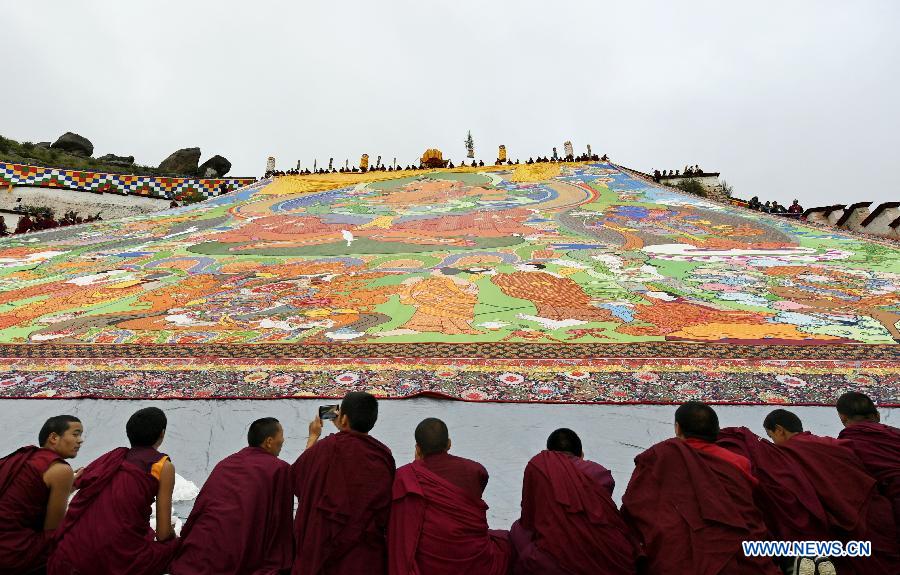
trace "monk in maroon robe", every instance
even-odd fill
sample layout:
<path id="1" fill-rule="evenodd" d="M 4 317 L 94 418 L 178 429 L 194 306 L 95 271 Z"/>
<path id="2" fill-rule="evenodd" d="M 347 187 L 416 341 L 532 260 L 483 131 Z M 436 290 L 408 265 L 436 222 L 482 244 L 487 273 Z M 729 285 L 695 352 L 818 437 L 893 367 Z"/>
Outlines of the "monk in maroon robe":
<path id="1" fill-rule="evenodd" d="M 393 500 L 388 538 L 389 544 L 389 574 L 394 575 L 455 575 L 459 574 L 506 575 L 510 562 L 510 548 L 507 532 L 489 531 L 486 516 L 487 506 L 481 497 L 488 480 L 487 470 L 476 462 L 448 454 L 451 444 L 446 424 L 439 419 L 426 418 L 415 429 L 416 461 L 398 469 L 393 487 Z"/>
<path id="2" fill-rule="evenodd" d="M 763 425 L 773 442 L 803 468 L 825 511 L 831 540 L 848 541 L 872 541 L 872 556 L 867 558 L 832 558 L 838 573 L 872 574 L 877 573 L 900 573 L 900 553 L 891 503 L 878 493 L 875 479 L 866 472 L 862 463 L 844 440 L 817 436 L 802 430 L 802 423 L 796 415 L 784 409 L 776 409 L 765 418 Z"/>
<path id="3" fill-rule="evenodd" d="M 636 466 L 623 498 L 622 514 L 639 535 L 647 558 L 640 572 L 658 575 L 779 575 L 780 571 L 771 558 L 745 557 L 741 542 L 769 539 L 761 513 L 754 503 L 753 493 L 756 482 L 747 459 L 714 444 L 719 431 L 718 416 L 710 406 L 697 402 L 688 402 L 679 407 L 675 415 L 675 438 L 658 443 L 635 458 Z"/>
<path id="4" fill-rule="evenodd" d="M 293 500 L 290 478 L 290 466 L 278 457 L 284 442 L 283 428 L 277 419 L 269 417 L 254 421 L 247 432 L 248 447 L 226 458 L 216 466 L 202 488 L 182 531 L 179 551 L 170 568 L 171 575 L 273 575 L 289 572 L 294 558 L 292 526 Z"/>
<path id="5" fill-rule="evenodd" d="M 636 573 L 638 546 L 629 529 L 622 519 L 612 498 L 615 483 L 609 470 L 599 464 L 585 460 L 581 440 L 573 430 L 562 428 L 552 432 L 547 441 L 547 449 L 531 459 L 526 468 L 523 481 L 521 518 L 513 524 L 510 534 L 514 558 L 513 575 L 632 575 Z"/>
<path id="6" fill-rule="evenodd" d="M 153 407 L 142 409 L 133 414 L 126 424 L 126 432 L 132 448 L 115 448 L 87 466 L 74 485 L 78 490 L 57 533 L 57 547 L 48 564 L 48 575 L 164 575 L 177 547 L 171 516 L 175 470 L 168 456 L 157 451 L 165 436 L 166 418 L 162 411 Z M 157 524 L 156 532 L 150 527 L 151 505 L 156 500 Z"/>
<path id="7" fill-rule="evenodd" d="M 293 465 L 291 471 L 294 494 L 299 499 L 294 528 L 295 555 L 292 573 L 296 575 L 328 575 L 385 574 L 387 565 L 387 549 L 386 536 L 395 466 L 393 456 L 388 448 L 368 434 L 377 421 L 378 405 L 375 397 L 365 392 L 350 392 L 344 398 L 333 421 L 340 431 L 319 441 L 322 430 L 322 420 L 317 416 L 311 424 L 307 448 Z"/>
<path id="8" fill-rule="evenodd" d="M 73 471 L 65 459 L 76 457 L 83 440 L 83 426 L 78 418 L 67 414 L 48 418 L 38 434 L 38 444 L 42 447 L 26 446 L 0 460 L 0 575 L 22 574 L 43 571 L 52 547 L 54 531 L 63 519 L 74 478 Z"/>
<path id="9" fill-rule="evenodd" d="M 880 415 L 874 403 L 867 395 L 855 392 L 849 392 L 842 395 L 837 402 L 837 410 L 844 427 L 838 437 L 846 441 L 863 464 L 867 472 L 876 479 L 880 493 L 892 502 L 895 524 L 900 531 L 900 429 L 880 423 Z"/>
<path id="10" fill-rule="evenodd" d="M 752 474 L 759 482 L 755 494 L 755 500 L 762 513 L 771 538 L 782 541 L 819 541 L 832 540 L 828 527 L 827 515 L 811 482 L 806 475 L 804 468 L 773 443 L 761 438 L 745 427 L 720 429 L 716 444 L 745 457 L 750 461 Z M 803 567 L 811 572 L 815 569 L 816 557 L 782 557 L 775 559 L 783 568 L 797 572 L 801 564 L 812 564 Z"/>
<path id="11" fill-rule="evenodd" d="M 756 494 L 756 500 L 770 533 L 775 540 L 796 541 L 817 541 L 829 539 L 826 514 L 813 485 L 807 477 L 803 468 L 787 454 L 771 442 L 758 436 L 745 427 L 721 429 L 716 444 L 750 460 L 752 474 L 759 482 Z"/>
<path id="12" fill-rule="evenodd" d="M 19 218 L 14 234 L 26 233 L 35 229 L 35 222 L 32 221 L 28 214 L 26 214 Z"/>

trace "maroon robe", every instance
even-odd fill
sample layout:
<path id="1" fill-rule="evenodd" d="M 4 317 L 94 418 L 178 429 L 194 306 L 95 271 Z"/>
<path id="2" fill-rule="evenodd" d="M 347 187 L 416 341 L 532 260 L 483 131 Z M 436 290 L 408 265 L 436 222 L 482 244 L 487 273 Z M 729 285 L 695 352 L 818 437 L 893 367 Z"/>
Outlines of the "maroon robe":
<path id="1" fill-rule="evenodd" d="M 386 532 L 390 510 L 391 488 L 395 471 L 395 464 L 390 450 L 371 436 L 353 431 L 341 431 L 319 441 L 300 455 L 291 470 L 294 493 L 299 500 L 293 533 L 296 551 L 292 573 L 296 575 L 353 575 L 361 573 L 379 575 L 386 572 L 387 562 Z"/>
<path id="2" fill-rule="evenodd" d="M 470 498 L 477 499 L 481 498 L 489 480 L 488 471 L 479 463 L 469 459 L 456 456 L 446 451 L 424 456 L 422 461 L 426 468 L 447 481 L 455 485 L 468 494 Z"/>
<path id="3" fill-rule="evenodd" d="M 294 558 L 292 525 L 293 499 L 290 478 L 290 465 L 258 447 L 246 447 L 216 465 L 203 487 L 181 532 L 181 544 L 177 555 L 170 568 L 171 575 L 272 575 L 291 568 Z"/>
<path id="4" fill-rule="evenodd" d="M 19 219 L 14 233 L 19 234 L 28 232 L 35 229 L 35 223 L 26 216 L 24 216 Z"/>
<path id="5" fill-rule="evenodd" d="M 804 541 L 830 540 L 825 511 L 813 485 L 807 477 L 802 466 L 773 443 L 761 438 L 745 427 L 721 429 L 716 444 L 747 458 L 751 464 L 752 473 L 759 481 L 756 493 L 756 502 L 762 513 L 771 536 L 774 540 Z"/>
<path id="6" fill-rule="evenodd" d="M 629 529 L 622 519 L 612 498 L 613 482 L 610 472 L 598 464 L 562 452 L 544 451 L 531 459 L 524 472 L 521 518 L 512 525 L 510 540 L 514 549 L 514 575 L 623 575 L 636 573 L 637 545 Z"/>
<path id="7" fill-rule="evenodd" d="M 832 538 L 843 541 L 852 540 L 872 541 L 872 556 L 868 558 L 847 558 L 834 560 L 838 573 L 857 573 L 861 575 L 880 573 L 900 573 L 900 552 L 898 548 L 897 533 L 890 502 L 878 493 L 875 479 L 867 474 L 862 463 L 855 455 L 847 442 L 837 439 L 812 435 L 806 431 L 795 435 L 779 447 L 792 457 L 803 469 L 815 489 L 825 511 Z"/>
<path id="8" fill-rule="evenodd" d="M 860 422 L 844 428 L 839 434 L 839 438 L 847 441 L 855 453 L 862 462 L 867 472 L 877 480 L 880 492 L 892 502 L 896 526 L 900 532 L 900 429 L 879 423 L 873 422 Z"/>
<path id="9" fill-rule="evenodd" d="M 0 460 L 0 575 L 26 573 L 45 566 L 51 549 L 53 532 L 44 531 L 44 525 L 50 491 L 43 478 L 44 473 L 56 462 L 66 462 L 53 450 L 28 446 L 18 450 Z"/>
<path id="10" fill-rule="evenodd" d="M 48 575 L 160 575 L 165 573 L 171 559 L 177 549 L 178 539 L 161 542 L 155 541 L 155 533 L 150 526 L 151 506 L 158 492 L 160 482 L 145 469 L 127 460 L 130 449 L 117 448 L 99 457 L 85 468 L 75 485 L 78 491 L 70 504 L 65 518 L 57 532 L 57 547 L 48 564 Z"/>
<path id="11" fill-rule="evenodd" d="M 767 539 L 767 531 L 760 512 L 753 501 L 753 482 L 738 466 L 716 454 L 715 450 L 700 450 L 679 439 L 670 439 L 655 445 L 635 458 L 636 466 L 623 498 L 622 515 L 642 539 L 647 559 L 645 572 L 657 575 L 781 575 L 771 558 L 744 557 L 742 541 Z"/>
<path id="12" fill-rule="evenodd" d="M 393 499 L 388 536 L 389 547 L 389 575 L 506 575 L 509 566 L 510 548 L 506 532 L 489 532 L 486 516 L 487 506 L 481 498 L 473 498 L 470 493 L 431 471 L 423 461 L 415 461 L 398 469 L 393 486 Z"/>

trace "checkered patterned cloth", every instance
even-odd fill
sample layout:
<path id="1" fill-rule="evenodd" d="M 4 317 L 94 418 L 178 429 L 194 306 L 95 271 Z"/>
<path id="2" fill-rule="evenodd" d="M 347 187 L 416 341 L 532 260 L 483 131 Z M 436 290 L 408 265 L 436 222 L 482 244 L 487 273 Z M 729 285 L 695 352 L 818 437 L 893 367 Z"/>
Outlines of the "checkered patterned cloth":
<path id="1" fill-rule="evenodd" d="M 255 182 L 253 178 L 213 179 L 200 179 L 129 175 L 69 170 L 0 162 L 0 184 L 4 189 L 11 184 L 15 186 L 32 186 L 98 192 L 103 192 L 171 199 L 182 199 L 197 191 L 207 198 L 218 195 L 220 186 L 224 183 L 231 190 L 240 188 Z"/>

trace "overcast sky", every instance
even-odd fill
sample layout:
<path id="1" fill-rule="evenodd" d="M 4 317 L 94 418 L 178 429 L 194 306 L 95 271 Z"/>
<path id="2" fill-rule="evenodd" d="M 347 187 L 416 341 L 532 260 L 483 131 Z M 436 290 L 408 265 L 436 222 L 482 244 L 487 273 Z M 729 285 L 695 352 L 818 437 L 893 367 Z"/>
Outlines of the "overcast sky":
<path id="1" fill-rule="evenodd" d="M 722 174 L 740 196 L 802 201 L 806 206 L 859 200 L 900 201 L 900 3 L 894 0 L 733 2 L 481 1 L 260 1 L 29 1 L 3 2 L 0 41 L 0 134 L 22 141 L 49 141 L 69 130 L 91 139 L 96 154 L 135 155 L 139 163 L 155 165 L 179 147 L 200 146 L 204 159 L 218 152 L 233 161 L 232 175 L 261 175 L 267 156 L 274 155 L 281 169 L 314 161 L 357 164 L 362 153 L 409 164 L 431 146 L 458 162 L 465 154 L 463 139 L 471 128 L 478 157 L 490 162 L 504 143 L 513 159 L 548 153 L 569 138 L 579 154 L 587 144 L 621 164 L 641 170 L 680 169 L 691 163 Z"/>

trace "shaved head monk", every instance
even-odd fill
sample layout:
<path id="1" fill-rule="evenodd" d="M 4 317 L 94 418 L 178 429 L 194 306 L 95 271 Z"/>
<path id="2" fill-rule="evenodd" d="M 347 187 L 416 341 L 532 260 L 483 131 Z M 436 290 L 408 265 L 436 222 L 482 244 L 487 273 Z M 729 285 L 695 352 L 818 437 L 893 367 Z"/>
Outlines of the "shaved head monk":
<path id="1" fill-rule="evenodd" d="M 88 465 L 74 484 L 78 490 L 57 533 L 57 547 L 48 564 L 48 575 L 117 575 L 127 573 L 131 575 L 161 575 L 165 573 L 177 546 L 171 519 L 175 469 L 168 456 L 158 451 L 165 435 L 167 418 L 159 408 L 150 407 L 139 410 L 130 417 L 126 425 L 126 434 L 131 446 L 117 448 L 103 455 Z M 154 500 L 156 504 L 156 532 L 149 525 Z"/>
<path id="2" fill-rule="evenodd" d="M 532 458 L 525 469 L 522 493 L 521 518 L 513 524 L 510 534 L 514 558 L 513 575 L 623 575 L 636 573 L 637 545 L 612 499 L 614 481 L 609 470 L 599 464 L 585 460 L 580 438 L 572 429 L 561 428 L 551 433 L 547 441 L 547 449 Z"/>
<path id="3" fill-rule="evenodd" d="M 838 573 L 872 574 L 877 573 L 900 573 L 900 553 L 892 508 L 889 501 L 878 492 L 875 479 L 867 473 L 863 464 L 846 441 L 827 437 L 816 436 L 803 429 L 801 420 L 792 412 L 778 408 L 765 417 L 763 426 L 774 443 L 802 468 L 815 490 L 827 516 L 829 530 L 833 539 L 842 541 L 855 540 L 872 542 L 872 557 L 833 558 Z"/>
<path id="4" fill-rule="evenodd" d="M 837 437 L 847 441 L 870 475 L 877 480 L 879 491 L 892 502 L 895 523 L 900 530 L 900 429 L 881 423 L 879 413 L 873 401 L 864 394 L 856 392 L 848 392 L 839 397 L 836 405 L 839 416 L 844 428 Z"/>
<path id="5" fill-rule="evenodd" d="M 377 575 L 386 573 L 387 565 L 386 535 L 395 467 L 393 456 L 387 447 L 369 435 L 378 418 L 378 404 L 375 397 L 365 392 L 351 392 L 344 397 L 333 421 L 339 432 L 319 440 L 322 432 L 322 421 L 318 416 L 310 423 L 307 447 L 291 468 L 293 491 L 299 501 L 293 530 L 296 551 L 292 573 L 296 575 L 353 575 L 363 573 Z"/>
<path id="6" fill-rule="evenodd" d="M 778 575 L 780 571 L 771 558 L 745 557 L 741 541 L 766 540 L 768 533 L 753 495 L 756 482 L 747 459 L 715 444 L 719 431 L 718 417 L 712 407 L 699 402 L 687 402 L 677 409 L 675 415 L 675 438 L 658 443 L 635 458 L 635 469 L 623 498 L 622 513 L 641 538 L 646 556 L 645 572 L 660 575 L 674 574 L 711 575 Z"/>
<path id="7" fill-rule="evenodd" d="M 390 547 L 390 575 L 455 575 L 459 574 L 506 575 L 510 562 L 510 548 L 507 532 L 489 531 L 486 516 L 487 506 L 481 498 L 488 481 L 487 471 L 480 463 L 448 454 L 451 444 L 446 424 L 437 418 L 426 418 L 415 429 L 415 461 L 398 469 L 393 487 L 393 501 L 388 539 Z"/>
<path id="8" fill-rule="evenodd" d="M 283 428 L 277 418 L 267 417 L 254 421 L 249 427 L 246 447 L 218 463 L 203 486 L 181 533 L 180 549 L 170 568 L 171 575 L 218 575 L 235 574 L 273 575 L 289 571 L 294 559 L 292 524 L 293 502 L 289 464 L 278 458 L 284 442 Z"/>
<path id="9" fill-rule="evenodd" d="M 38 435 L 38 447 L 32 446 L 23 447 L 0 460 L 0 575 L 7 575 L 42 571 L 46 565 L 54 532 L 64 517 L 74 478 L 73 470 L 65 460 L 76 456 L 83 441 L 83 426 L 78 418 L 70 415 L 53 416 L 45 422 Z"/>

